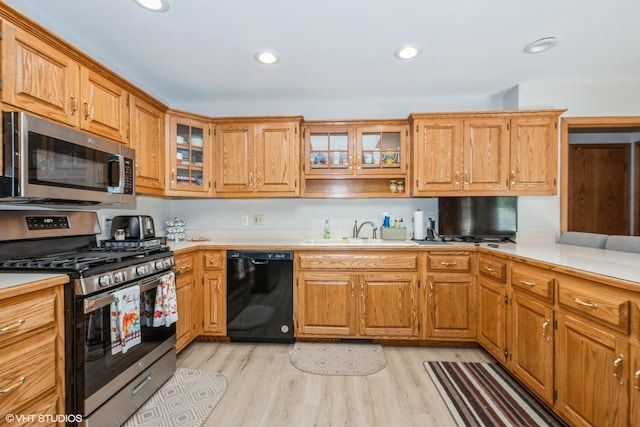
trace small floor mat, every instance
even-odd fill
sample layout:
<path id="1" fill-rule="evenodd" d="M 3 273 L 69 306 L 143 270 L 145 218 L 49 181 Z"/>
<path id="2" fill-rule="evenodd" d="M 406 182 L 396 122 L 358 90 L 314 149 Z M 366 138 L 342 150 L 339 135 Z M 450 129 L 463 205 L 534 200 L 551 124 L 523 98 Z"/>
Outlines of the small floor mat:
<path id="1" fill-rule="evenodd" d="M 150 427 L 197 427 L 202 426 L 226 391 L 227 380 L 221 374 L 191 369 L 183 369 L 179 368 L 171 378 L 155 393 L 149 399 L 142 407 L 123 424 L 124 427 L 137 427 L 141 426 Z"/>
<path id="2" fill-rule="evenodd" d="M 370 375 L 383 369 L 387 363 L 381 345 L 365 344 L 337 343 L 316 343 L 300 342 L 295 344 L 290 354 L 290 363 L 300 370 L 308 373 L 320 375 L 355 376 Z"/>

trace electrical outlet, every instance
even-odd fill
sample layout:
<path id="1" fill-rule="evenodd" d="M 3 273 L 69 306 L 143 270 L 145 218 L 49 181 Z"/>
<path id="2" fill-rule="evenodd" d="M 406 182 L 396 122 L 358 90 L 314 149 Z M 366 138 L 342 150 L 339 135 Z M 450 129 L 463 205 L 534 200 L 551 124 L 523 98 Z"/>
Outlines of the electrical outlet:
<path id="1" fill-rule="evenodd" d="M 254 214 L 253 217 L 253 225 L 259 226 L 264 225 L 264 219 L 263 214 Z"/>
<path id="2" fill-rule="evenodd" d="M 247 227 L 249 224 L 249 215 L 242 215 L 241 222 L 243 227 Z"/>

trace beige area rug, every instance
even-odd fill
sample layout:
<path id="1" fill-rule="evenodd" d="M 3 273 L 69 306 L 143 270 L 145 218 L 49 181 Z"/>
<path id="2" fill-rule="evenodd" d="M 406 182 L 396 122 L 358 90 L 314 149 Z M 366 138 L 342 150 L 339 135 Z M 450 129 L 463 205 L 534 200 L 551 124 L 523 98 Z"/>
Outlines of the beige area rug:
<path id="1" fill-rule="evenodd" d="M 320 375 L 357 376 L 368 375 L 378 372 L 386 366 L 387 362 L 381 345 L 341 343 L 315 343 L 301 342 L 295 343 L 290 354 L 290 363 L 295 367 L 304 372 Z"/>
<path id="2" fill-rule="evenodd" d="M 225 377 L 218 373 L 189 369 L 178 368 L 173 376 L 155 393 L 149 399 L 138 411 L 122 425 L 126 427 L 143 426 L 165 427 L 174 426 L 194 427 L 201 426 L 213 410 L 225 392 L 227 383 Z"/>

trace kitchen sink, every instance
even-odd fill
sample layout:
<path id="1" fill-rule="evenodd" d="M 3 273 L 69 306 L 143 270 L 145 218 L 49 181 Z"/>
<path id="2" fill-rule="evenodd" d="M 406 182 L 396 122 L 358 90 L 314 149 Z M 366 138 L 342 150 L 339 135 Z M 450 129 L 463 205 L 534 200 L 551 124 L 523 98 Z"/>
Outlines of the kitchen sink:
<path id="1" fill-rule="evenodd" d="M 394 240 L 372 239 L 348 238 L 343 238 L 341 239 L 308 239 L 301 242 L 302 245 L 317 246 L 368 246 L 397 247 L 418 246 L 417 242 L 409 240 Z"/>

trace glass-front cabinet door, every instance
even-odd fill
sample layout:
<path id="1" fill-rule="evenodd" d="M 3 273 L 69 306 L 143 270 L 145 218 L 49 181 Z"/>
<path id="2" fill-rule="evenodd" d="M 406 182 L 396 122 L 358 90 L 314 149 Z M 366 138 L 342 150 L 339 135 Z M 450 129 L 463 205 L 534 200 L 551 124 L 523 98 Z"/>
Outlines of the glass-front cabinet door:
<path id="1" fill-rule="evenodd" d="M 405 126 L 385 126 L 370 128 L 358 128 L 357 131 L 356 141 L 357 145 L 356 156 L 358 167 L 358 174 L 389 175 L 396 175 L 400 173 L 405 173 L 407 166 L 407 160 L 405 157 L 407 146 L 407 136 L 408 128 Z"/>
<path id="2" fill-rule="evenodd" d="M 169 158 L 170 166 L 169 189 L 171 194 L 178 194 L 209 195 L 211 188 L 210 176 L 211 160 L 211 149 L 210 124 L 182 117 L 171 117 L 171 129 Z"/>
<path id="3" fill-rule="evenodd" d="M 349 175 L 353 173 L 354 167 L 353 139 L 353 132 L 349 129 L 341 128 L 320 127 L 318 128 L 307 128 L 306 133 L 306 149 L 307 151 L 305 171 L 307 175 L 345 174 Z"/>

